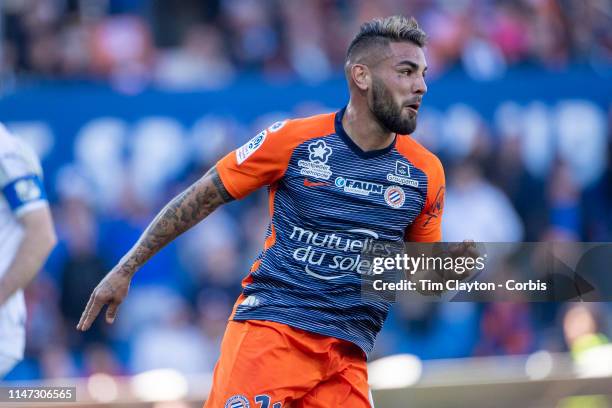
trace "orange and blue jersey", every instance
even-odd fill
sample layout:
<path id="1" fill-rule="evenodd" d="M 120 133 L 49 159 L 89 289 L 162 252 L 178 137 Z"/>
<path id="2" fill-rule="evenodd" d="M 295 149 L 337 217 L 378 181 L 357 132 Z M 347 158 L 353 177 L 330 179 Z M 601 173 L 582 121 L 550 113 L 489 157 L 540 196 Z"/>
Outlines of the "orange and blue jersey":
<path id="1" fill-rule="evenodd" d="M 397 135 L 389 148 L 364 152 L 348 136 L 342 126 L 343 111 L 276 123 L 219 161 L 216 167 L 224 186 L 234 198 L 240 199 L 262 186 L 269 186 L 269 208 L 271 221 L 268 227 L 263 250 L 255 261 L 248 276 L 243 281 L 243 289 L 230 318 L 237 321 L 262 320 L 281 323 L 303 330 L 352 342 L 369 354 L 388 312 L 389 302 L 382 299 L 369 299 L 362 296 L 362 277 L 370 272 L 369 261 L 360 254 L 376 241 L 395 242 L 433 242 L 441 240 L 441 221 L 444 192 L 444 172 L 439 159 L 407 135 Z"/>

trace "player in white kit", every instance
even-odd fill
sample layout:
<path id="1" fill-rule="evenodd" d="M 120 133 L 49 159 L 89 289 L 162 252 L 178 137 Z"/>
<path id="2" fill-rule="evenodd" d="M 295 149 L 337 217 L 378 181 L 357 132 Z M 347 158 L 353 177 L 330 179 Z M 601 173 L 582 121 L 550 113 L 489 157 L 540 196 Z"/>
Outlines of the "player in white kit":
<path id="1" fill-rule="evenodd" d="M 25 343 L 25 326 L 26 312 L 23 292 L 23 288 L 31 281 L 41 268 L 55 244 L 56 240 L 51 214 L 42 182 L 42 169 L 39 161 L 34 152 L 21 140 L 13 136 L 0 123 L 0 380 L 23 358 Z"/>

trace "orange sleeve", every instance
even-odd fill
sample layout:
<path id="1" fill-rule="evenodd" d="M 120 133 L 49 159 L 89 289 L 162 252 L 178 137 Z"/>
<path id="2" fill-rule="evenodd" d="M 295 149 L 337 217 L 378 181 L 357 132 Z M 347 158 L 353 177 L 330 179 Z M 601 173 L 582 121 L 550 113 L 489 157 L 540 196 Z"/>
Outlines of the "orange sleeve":
<path id="1" fill-rule="evenodd" d="M 442 240 L 442 235 L 441 224 L 444 204 L 445 188 L 445 177 L 443 168 L 441 163 L 437 157 L 432 156 L 431 165 L 426 171 L 428 178 L 427 198 L 421 214 L 416 218 L 410 227 L 406 231 L 405 240 L 411 242 L 437 242 Z"/>
<path id="2" fill-rule="evenodd" d="M 242 146 L 231 152 L 217 162 L 216 169 L 227 191 L 236 199 L 241 199 L 262 186 L 269 185 L 280 179 L 284 174 L 289 162 L 294 146 L 288 127 L 286 122 L 278 122 L 259 133 Z"/>

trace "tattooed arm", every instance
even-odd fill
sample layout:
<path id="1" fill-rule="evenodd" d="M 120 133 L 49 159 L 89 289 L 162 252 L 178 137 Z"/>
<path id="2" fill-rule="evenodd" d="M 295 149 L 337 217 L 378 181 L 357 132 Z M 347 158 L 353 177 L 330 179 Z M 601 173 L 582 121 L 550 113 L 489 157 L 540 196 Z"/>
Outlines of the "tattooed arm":
<path id="1" fill-rule="evenodd" d="M 219 206 L 233 199 L 223 185 L 214 166 L 201 178 L 188 188 L 173 199 L 164 207 L 150 224 L 133 247 L 107 275 L 98 285 L 92 294 L 78 324 L 77 329 L 84 331 L 90 327 L 104 305 L 108 305 L 106 319 L 109 324 L 113 322 L 120 304 L 128 293 L 130 281 L 137 270 L 162 248 L 210 214 Z"/>
<path id="2" fill-rule="evenodd" d="M 119 261 L 120 273 L 133 276 L 135 272 L 155 254 L 166 245 L 206 217 L 218 207 L 232 199 L 223 185 L 214 166 L 200 179 L 173 199 L 164 207 L 150 224 L 133 248 Z"/>

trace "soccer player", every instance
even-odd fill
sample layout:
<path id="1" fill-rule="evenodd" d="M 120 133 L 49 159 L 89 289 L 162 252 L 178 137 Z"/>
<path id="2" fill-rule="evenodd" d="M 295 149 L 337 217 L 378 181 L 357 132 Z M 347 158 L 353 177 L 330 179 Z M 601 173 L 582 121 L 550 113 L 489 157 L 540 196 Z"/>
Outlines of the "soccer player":
<path id="1" fill-rule="evenodd" d="M 204 176 L 170 202 L 152 222 L 135 245 L 105 277 L 91 295 L 77 328 L 87 330 L 104 305 L 108 305 L 106 320 L 112 323 L 127 292 L 132 276 L 151 256 L 224 203 L 244 197 L 263 186 L 268 186 L 270 221 L 261 255 L 254 261 L 228 322 L 206 407 L 244 408 L 319 407 L 368 407 L 372 404 L 367 383 L 366 360 L 389 309 L 389 302 L 361 297 L 361 276 L 368 274 L 367 263 L 359 256 L 374 240 L 432 242 L 440 241 L 445 176 L 439 160 L 409 136 L 415 130 L 419 108 L 427 90 L 425 79 L 427 67 L 423 49 L 427 37 L 414 19 L 395 16 L 366 22 L 348 47 L 345 70 L 350 92 L 349 105 L 337 112 L 275 123 L 241 147 L 225 156 Z"/>
<path id="2" fill-rule="evenodd" d="M 39 271 L 56 242 L 52 219 L 42 182 L 42 169 L 34 152 L 22 141 L 13 136 L 0 124 L 0 378 L 4 377 L 23 357 L 25 345 L 25 325 L 26 313 L 23 289 Z"/>

